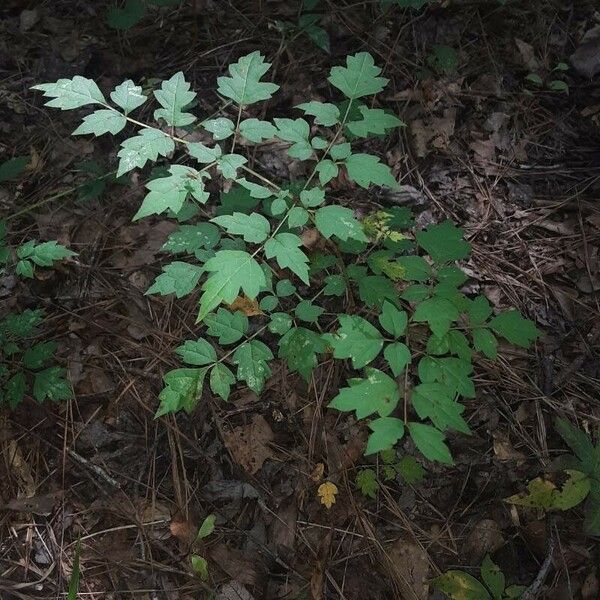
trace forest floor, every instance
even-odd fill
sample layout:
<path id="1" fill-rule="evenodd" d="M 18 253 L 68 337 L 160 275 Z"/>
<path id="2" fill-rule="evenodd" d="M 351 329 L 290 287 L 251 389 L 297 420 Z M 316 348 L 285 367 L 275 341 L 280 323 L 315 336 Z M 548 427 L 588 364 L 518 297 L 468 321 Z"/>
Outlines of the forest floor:
<path id="1" fill-rule="evenodd" d="M 78 538 L 81 542 L 79 598 L 152 600 L 231 599 L 378 599 L 443 597 L 426 582 L 448 568 L 461 568 L 477 577 L 483 556 L 490 552 L 510 583 L 531 585 L 549 554 L 550 564 L 536 590 L 539 598 L 599 598 L 599 542 L 583 534 L 581 509 L 547 515 L 508 506 L 503 499 L 524 489 L 526 482 L 546 472 L 564 445 L 551 426 L 555 416 L 564 416 L 594 434 L 600 422 L 600 250 L 600 81 L 560 67 L 581 44 L 585 32 L 600 25 L 600 13 L 592 2 L 436 2 L 423 9 L 380 8 L 378 3 L 320 1 L 316 9 L 330 38 L 331 53 L 322 51 L 305 36 L 284 40 L 276 21 L 297 22 L 298 2 L 197 0 L 177 7 L 152 8 L 142 21 L 125 32 L 109 28 L 105 18 L 109 1 L 3 1 L 0 7 L 0 163 L 14 155 L 31 156 L 25 179 L 0 185 L 0 214 L 9 215 L 11 241 L 57 239 L 79 255 L 32 280 L 0 279 L 0 312 L 42 306 L 46 312 L 46 331 L 60 343 L 59 360 L 68 368 L 75 399 L 59 406 L 27 399 L 17 410 L 0 416 L 0 599 L 65 598 Z M 145 192 L 137 173 L 121 184 L 77 186 L 115 168 L 115 147 L 110 140 L 71 137 L 76 115 L 48 110 L 30 86 L 80 74 L 109 89 L 127 78 L 148 84 L 182 70 L 199 95 L 199 110 L 210 115 L 221 108 L 214 82 L 236 58 L 258 48 L 274 66 L 270 74 L 283 88 L 269 112 L 279 116 L 310 97 L 329 101 L 328 70 L 355 51 L 368 50 L 391 81 L 381 101 L 409 125 L 387 138 L 384 157 L 403 186 L 398 194 L 368 193 L 340 180 L 337 197 L 354 208 L 409 205 L 422 225 L 450 218 L 464 229 L 474 251 L 466 266 L 472 292 L 483 292 L 497 308 L 517 307 L 544 332 L 533 351 L 504 349 L 500 360 L 476 365 L 477 399 L 468 402 L 468 419 L 475 435 L 449 438 L 457 464 L 450 468 L 424 462 L 426 477 L 417 485 L 382 480 L 377 499 L 365 498 L 354 484 L 358 468 L 375 463 L 362 457 L 366 431 L 358 425 L 351 429 L 324 407 L 344 380 L 344 373 L 327 362 L 319 367 L 310 386 L 278 366 L 261 397 L 238 389 L 227 404 L 206 394 L 195 414 L 154 419 L 163 373 L 179 365 L 173 350 L 193 329 L 197 300 L 143 295 L 160 270 L 161 248 L 174 225 L 161 217 L 130 222 Z M 216 532 L 202 543 L 211 576 L 205 583 L 189 567 L 190 546 L 207 514 L 217 515 Z M 324 470 L 340 488 L 336 504 L 327 511 L 315 491 Z M 555 78 L 567 83 L 568 91 L 548 89 Z M 526 78 L 531 72 L 541 77 L 541 86 Z"/>

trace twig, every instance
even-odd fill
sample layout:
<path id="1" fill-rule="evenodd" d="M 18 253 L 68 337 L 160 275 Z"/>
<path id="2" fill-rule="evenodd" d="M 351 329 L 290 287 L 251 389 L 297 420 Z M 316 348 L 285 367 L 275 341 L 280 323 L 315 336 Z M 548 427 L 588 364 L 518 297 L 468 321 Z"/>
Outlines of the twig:
<path id="1" fill-rule="evenodd" d="M 550 517 L 548 525 L 548 545 L 546 558 L 542 564 L 536 577 L 530 586 L 525 591 L 521 597 L 521 600 L 534 600 L 537 598 L 546 579 L 549 571 L 552 564 L 554 551 L 556 544 L 556 540 L 554 532 L 554 518 Z"/>

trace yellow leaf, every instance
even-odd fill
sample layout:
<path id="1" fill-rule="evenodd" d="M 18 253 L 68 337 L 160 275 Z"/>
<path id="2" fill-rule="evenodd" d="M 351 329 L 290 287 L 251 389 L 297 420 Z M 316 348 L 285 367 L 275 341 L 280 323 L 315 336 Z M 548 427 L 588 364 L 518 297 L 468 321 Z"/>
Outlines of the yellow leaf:
<path id="1" fill-rule="evenodd" d="M 331 482 L 327 481 L 319 486 L 317 493 L 321 503 L 328 509 L 330 509 L 336 501 L 335 497 L 338 492 L 337 486 Z"/>
<path id="2" fill-rule="evenodd" d="M 232 312 L 239 311 L 243 312 L 247 316 L 255 316 L 262 315 L 263 313 L 259 306 L 258 300 L 253 300 L 243 295 L 237 297 L 232 304 L 229 305 L 229 307 Z"/>

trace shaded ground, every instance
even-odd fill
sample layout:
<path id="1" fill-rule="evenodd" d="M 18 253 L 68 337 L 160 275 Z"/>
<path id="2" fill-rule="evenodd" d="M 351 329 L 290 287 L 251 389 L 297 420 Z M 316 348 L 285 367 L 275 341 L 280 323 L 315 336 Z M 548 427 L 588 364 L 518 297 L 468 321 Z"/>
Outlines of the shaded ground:
<path id="1" fill-rule="evenodd" d="M 576 49 L 585 31 L 600 23 L 592 4 L 453 2 L 418 11 L 396 9 L 383 14 L 375 3 L 321 2 L 332 51 L 328 56 L 303 37 L 284 44 L 274 20 L 296 20 L 296 3 L 199 1 L 183 8 L 154 10 L 129 32 L 114 32 L 104 23 L 105 2 L 9 2 L 0 6 L 0 161 L 20 153 L 36 158 L 25 182 L 0 188 L 0 211 L 20 215 L 10 222 L 12 239 L 58 239 L 79 253 L 78 258 L 29 283 L 3 282 L 0 310 L 45 306 L 49 334 L 61 342 L 61 359 L 68 366 L 77 399 L 65 406 L 37 405 L 31 400 L 1 420 L 0 598 L 57 598 L 65 596 L 77 538 L 82 537 L 82 598 L 225 598 L 425 598 L 424 580 L 457 565 L 475 574 L 485 552 L 491 552 L 512 583 L 531 584 L 546 557 L 549 537 L 558 540 L 541 598 L 598 598 L 598 543 L 583 535 L 579 510 L 546 517 L 508 507 L 502 499 L 523 489 L 524 482 L 545 471 L 562 445 L 550 425 L 555 414 L 566 416 L 592 432 L 598 428 L 600 394 L 598 276 L 600 165 L 600 90 L 597 82 L 567 71 L 568 94 L 535 88 L 524 80 L 532 70 L 545 76 Z M 472 438 L 450 438 L 457 465 L 451 469 L 428 464 L 425 482 L 412 488 L 399 480 L 383 482 L 377 501 L 365 499 L 353 484 L 357 469 L 366 464 L 362 454 L 365 432 L 357 425 L 323 409 L 345 377 L 331 361 L 321 364 L 309 388 L 279 365 L 260 398 L 239 389 L 228 405 L 207 396 L 195 414 L 153 420 L 162 373 L 178 364 L 172 349 L 194 330 L 196 298 L 178 301 L 143 295 L 159 270 L 160 248 L 174 225 L 158 219 L 130 223 L 143 195 L 143 179 L 134 174 L 126 185 L 109 184 L 101 197 L 81 202 L 77 192 L 56 196 L 86 180 L 80 162 L 96 160 L 102 173 L 115 167 L 113 142 L 69 137 L 77 115 L 49 112 L 28 89 L 33 84 L 83 73 L 107 90 L 124 79 L 164 78 L 181 69 L 201 98 L 198 110 L 210 115 L 221 108 L 214 82 L 232 60 L 258 48 L 274 63 L 273 76 L 283 90 L 267 108 L 269 115 L 289 114 L 292 106 L 311 97 L 328 100 L 327 71 L 348 53 L 368 49 L 391 80 L 385 101 L 410 127 L 390 137 L 382 150 L 404 187 L 400 195 L 368 194 L 338 181 L 339 200 L 359 211 L 392 204 L 411 205 L 422 224 L 450 217 L 464 228 L 475 252 L 467 266 L 473 292 L 483 291 L 498 308 L 517 306 L 546 332 L 532 354 L 507 348 L 498 362 L 477 365 L 478 397 L 467 405 Z M 201 550 L 210 562 L 211 581 L 204 585 L 188 568 L 190 545 L 204 516 L 216 513 L 218 528 Z M 448 72 L 423 73 L 436 43 L 458 49 L 458 64 Z M 315 498 L 319 468 L 340 487 L 339 500 L 329 512 Z M 277 178 L 289 165 L 265 165 Z M 23 9 L 37 10 L 29 22 L 23 23 Z"/>

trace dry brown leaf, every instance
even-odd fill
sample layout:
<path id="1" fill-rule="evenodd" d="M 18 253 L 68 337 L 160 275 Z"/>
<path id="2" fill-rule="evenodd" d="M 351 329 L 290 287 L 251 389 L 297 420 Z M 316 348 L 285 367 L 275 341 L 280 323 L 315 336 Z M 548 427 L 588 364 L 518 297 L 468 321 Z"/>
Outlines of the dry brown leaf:
<path id="1" fill-rule="evenodd" d="M 479 564 L 480 562 L 487 553 L 492 554 L 497 550 L 502 547 L 505 543 L 500 527 L 496 521 L 489 519 L 482 519 L 476 523 L 466 540 L 465 547 L 466 552 L 473 563 Z"/>
<path id="2" fill-rule="evenodd" d="M 210 555 L 213 561 L 226 573 L 240 583 L 251 586 L 257 585 L 259 580 L 259 570 L 258 566 L 250 556 L 241 551 L 234 548 L 230 545 L 221 543 L 214 546 L 210 549 Z M 258 558 L 259 554 L 254 552 L 253 557 Z"/>
<path id="3" fill-rule="evenodd" d="M 259 307 L 259 302 L 255 299 L 251 299 L 245 296 L 246 295 L 241 295 L 236 298 L 233 303 L 229 304 L 229 308 L 232 312 L 239 311 L 243 312 L 247 316 L 257 316 L 263 314 L 262 310 Z"/>
<path id="4" fill-rule="evenodd" d="M 313 482 L 318 483 L 323 477 L 325 468 L 324 463 L 318 463 L 314 468 L 310 475 L 310 479 L 311 478 Z"/>
<path id="5" fill-rule="evenodd" d="M 521 461 L 525 459 L 525 455 L 514 448 L 508 437 L 501 433 L 497 432 L 493 434 L 493 446 L 495 455 L 498 460 L 514 460 Z"/>
<path id="6" fill-rule="evenodd" d="M 416 542 L 407 539 L 397 541 L 390 547 L 386 549 L 390 559 L 389 564 L 391 575 L 395 580 L 402 595 L 401 597 L 408 600 L 426 600 L 429 595 L 429 558 L 427 552 Z"/>
<path id="7" fill-rule="evenodd" d="M 274 440 L 274 435 L 268 423 L 262 415 L 256 414 L 250 424 L 234 428 L 231 432 L 224 433 L 224 442 L 234 458 L 245 470 L 252 474 L 256 473 L 262 466 L 265 460 L 274 456 L 268 444 Z"/>

